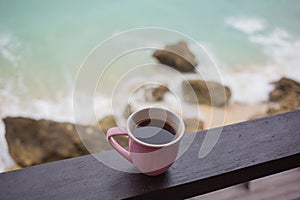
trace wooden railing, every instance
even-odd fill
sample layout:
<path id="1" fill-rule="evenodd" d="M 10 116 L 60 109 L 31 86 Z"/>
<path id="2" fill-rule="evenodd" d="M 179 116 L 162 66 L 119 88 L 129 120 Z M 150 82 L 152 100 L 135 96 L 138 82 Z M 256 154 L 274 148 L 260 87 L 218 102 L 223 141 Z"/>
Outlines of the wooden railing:
<path id="1" fill-rule="evenodd" d="M 214 149 L 204 158 L 200 159 L 198 156 L 200 147 L 207 131 L 198 132 L 190 148 L 174 164 L 166 173 L 156 177 L 149 177 L 145 175 L 121 172 L 110 168 L 101 163 L 91 155 L 30 167 L 15 171 L 0 174 L 0 199 L 95 199 L 162 199 L 166 198 L 177 199 L 182 199 L 206 193 L 290 169 L 300 167 L 300 110 L 290 112 L 231 125 L 223 127 L 223 131 Z M 105 152 L 96 155 L 102 157 L 110 156 L 111 152 Z M 189 134 L 184 137 L 192 137 L 194 134 Z"/>

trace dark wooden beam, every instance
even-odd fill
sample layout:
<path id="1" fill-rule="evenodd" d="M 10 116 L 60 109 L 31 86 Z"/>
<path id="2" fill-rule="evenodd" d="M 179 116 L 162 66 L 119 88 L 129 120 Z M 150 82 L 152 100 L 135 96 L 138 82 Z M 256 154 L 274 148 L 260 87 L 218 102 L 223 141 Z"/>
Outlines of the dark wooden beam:
<path id="1" fill-rule="evenodd" d="M 141 174 L 133 174 L 117 171 L 102 164 L 91 155 L 45 164 L 24 169 L 0 174 L 0 200 L 11 199 L 122 199 L 126 198 L 139 199 L 169 198 L 176 199 L 181 199 L 210 192 L 244 182 L 290 169 L 300 167 L 300 110 L 295 111 L 227 126 L 224 126 L 223 131 L 214 149 L 203 159 L 198 158 L 199 150 L 207 131 L 198 132 L 191 146 L 184 154 L 166 173 L 156 177 L 151 177 Z M 112 152 L 104 152 L 96 155 L 102 157 L 111 156 Z M 185 137 L 193 137 L 192 133 Z"/>

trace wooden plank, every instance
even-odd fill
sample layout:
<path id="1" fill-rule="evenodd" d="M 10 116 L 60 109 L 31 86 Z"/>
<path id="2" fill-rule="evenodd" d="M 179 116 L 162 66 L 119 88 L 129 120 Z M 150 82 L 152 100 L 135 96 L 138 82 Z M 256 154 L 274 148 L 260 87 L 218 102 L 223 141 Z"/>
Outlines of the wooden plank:
<path id="1" fill-rule="evenodd" d="M 246 188 L 241 184 L 234 186 L 223 189 L 209 193 L 202 195 L 190 198 L 189 200 L 231 200 L 235 199 L 236 196 L 246 196 L 248 192 Z"/>
<path id="2" fill-rule="evenodd" d="M 247 189 L 241 185 L 234 186 L 203 195 L 192 198 L 194 200 L 208 200 L 212 199 L 217 200 L 236 200 L 243 199 L 241 200 L 264 199 L 280 200 L 285 199 L 292 199 L 300 196 L 300 173 L 299 169 L 293 169 L 287 171 L 276 174 L 251 181 L 250 190 Z"/>
<path id="3" fill-rule="evenodd" d="M 295 111 L 240 123 L 223 127 L 222 134 L 213 150 L 203 159 L 198 158 L 199 149 L 207 131 L 198 132 L 192 145 L 185 153 L 166 173 L 156 177 L 148 177 L 142 174 L 133 174 L 116 171 L 102 164 L 90 155 L 27 168 L 20 170 L 0 174 L 0 199 L 119 199 L 127 198 L 140 199 L 150 199 L 166 197 L 176 199 L 181 199 L 206 193 L 290 169 L 300 167 L 300 110 Z M 112 152 L 105 152 L 96 156 L 110 156 Z M 191 133 L 185 137 L 191 137 Z"/>
<path id="4" fill-rule="evenodd" d="M 295 169 L 294 169 L 283 172 L 269 176 L 254 180 L 250 182 L 250 191 L 252 192 L 256 192 L 264 190 L 264 188 L 269 187 L 278 187 L 285 188 L 290 187 L 288 186 L 294 183 L 292 182 L 300 181 L 300 172 L 299 168 Z M 298 185 L 299 193 L 300 196 L 300 185 Z"/>

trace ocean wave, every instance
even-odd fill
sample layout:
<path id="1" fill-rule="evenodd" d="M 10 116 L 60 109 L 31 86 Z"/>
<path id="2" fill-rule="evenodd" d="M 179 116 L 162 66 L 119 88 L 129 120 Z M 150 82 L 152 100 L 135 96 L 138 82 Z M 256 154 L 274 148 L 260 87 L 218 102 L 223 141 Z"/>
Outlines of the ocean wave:
<path id="1" fill-rule="evenodd" d="M 18 94 L 16 94 L 12 91 L 10 86 L 7 84 L 5 88 L 0 89 L 0 114 L 1 118 L 5 118 L 6 116 L 17 117 L 27 117 L 35 119 L 47 119 L 62 122 L 66 122 L 75 123 L 73 107 L 73 98 L 72 94 L 64 94 L 58 93 L 55 98 L 51 99 L 36 98 L 30 97 L 22 97 Z M 5 137 L 5 128 L 4 124 L 2 120 L 0 120 L 0 172 L 2 172 L 6 169 L 14 165 L 14 161 L 12 159 L 9 154 L 7 145 Z M 106 97 L 99 95 L 95 95 L 95 118 L 100 119 L 110 113 L 109 101 Z M 84 116 L 83 116 L 75 122 L 86 125 L 89 125 L 93 122 Z"/>
<path id="2" fill-rule="evenodd" d="M 19 53 L 20 48 L 21 50 L 22 45 L 18 38 L 10 33 L 0 33 L 0 56 L 7 61 L 12 64 L 13 67 L 17 67 L 18 65 L 18 63 L 21 57 Z"/>
<path id="3" fill-rule="evenodd" d="M 300 64 L 300 39 L 295 38 L 285 30 L 283 29 L 277 28 L 270 33 L 265 35 L 261 34 L 257 34 L 249 36 L 249 41 L 260 45 L 263 47 L 265 55 L 269 58 L 269 62 L 270 61 L 277 64 L 278 65 L 286 66 L 287 65 L 295 65 L 299 66 Z"/>
<path id="4" fill-rule="evenodd" d="M 225 19 L 225 24 L 237 30 L 247 34 L 252 34 L 257 32 L 262 31 L 265 29 L 265 20 L 261 18 L 255 17 L 248 17 L 242 16 L 238 16 L 236 17 L 230 17 Z"/>
<path id="5" fill-rule="evenodd" d="M 230 68 L 232 70 L 222 71 L 224 82 L 232 89 L 232 96 L 231 101 L 240 103 L 253 104 L 268 101 L 268 94 L 273 88 L 272 82 L 277 80 L 284 76 L 300 81 L 300 39 L 294 37 L 285 29 L 277 27 L 267 32 L 265 30 L 267 25 L 264 19 L 253 17 L 252 18 L 239 16 L 241 17 L 230 17 L 225 20 L 225 22 L 228 26 L 247 34 L 248 40 L 249 42 L 257 44 L 261 46 L 265 55 L 267 60 L 265 64 L 250 66 L 237 66 Z"/>
<path id="6" fill-rule="evenodd" d="M 222 72 L 223 76 L 223 80 L 225 84 L 229 86 L 232 92 L 231 102 L 238 103 L 254 105 L 263 102 L 267 102 L 269 98 L 269 94 L 274 88 L 272 82 L 277 81 L 282 77 L 285 77 L 300 81 L 300 75 L 299 60 L 297 66 L 290 63 L 280 63 L 282 64 L 271 62 L 264 65 L 250 66 L 246 67 L 242 66 L 229 71 Z"/>
<path id="7" fill-rule="evenodd" d="M 264 64 L 256 66 L 242 66 L 233 68 L 232 70 L 223 72 L 223 77 L 224 81 L 233 90 L 232 101 L 241 103 L 252 104 L 268 101 L 268 95 L 273 88 L 271 82 L 279 80 L 279 79 L 284 76 L 300 82 L 300 40 L 291 36 L 286 30 L 277 28 L 267 34 L 253 34 L 248 36 L 249 41 L 261 45 L 268 61 Z"/>

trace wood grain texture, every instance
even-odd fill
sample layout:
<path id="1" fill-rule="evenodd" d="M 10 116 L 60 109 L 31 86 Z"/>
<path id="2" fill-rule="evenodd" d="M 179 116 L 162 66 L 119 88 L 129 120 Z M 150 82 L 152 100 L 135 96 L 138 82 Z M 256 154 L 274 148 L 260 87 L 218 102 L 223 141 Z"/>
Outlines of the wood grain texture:
<path id="1" fill-rule="evenodd" d="M 213 192 L 195 197 L 190 200 L 270 200 L 268 199 L 275 200 L 293 200 L 300 196 L 300 167 L 295 169 L 289 170 L 279 173 L 257 179 L 250 182 L 250 189 L 246 189 L 246 187 L 242 184 L 237 185 Z"/>
<path id="2" fill-rule="evenodd" d="M 222 134 L 213 150 L 203 159 L 198 158 L 199 149 L 207 131 L 198 132 L 190 148 L 174 164 L 166 173 L 156 177 L 151 177 L 141 174 L 133 174 L 116 171 L 102 164 L 91 155 L 41 165 L 10 172 L 0 174 L 0 200 L 11 199 L 122 199 L 126 198 L 141 199 L 150 199 L 166 197 L 176 199 L 181 199 L 206 193 L 244 182 L 280 172 L 300 166 L 300 110 L 290 112 L 227 126 L 224 126 Z M 96 156 L 110 156 L 111 152 L 103 152 Z M 191 137 L 194 135 L 190 134 L 184 137 Z"/>

